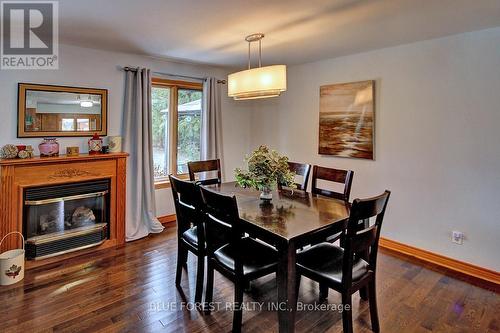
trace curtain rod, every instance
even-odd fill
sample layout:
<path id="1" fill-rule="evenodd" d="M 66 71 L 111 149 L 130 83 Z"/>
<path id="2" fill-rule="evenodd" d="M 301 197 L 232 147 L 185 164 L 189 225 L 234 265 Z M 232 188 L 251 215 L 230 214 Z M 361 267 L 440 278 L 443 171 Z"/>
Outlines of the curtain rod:
<path id="1" fill-rule="evenodd" d="M 166 73 L 162 72 L 152 71 L 153 74 L 157 74 L 166 76 L 182 78 L 198 80 L 204 81 L 208 78 L 206 77 L 201 77 L 182 75 L 178 74 Z M 136 67 L 132 67 L 126 66 L 122 68 L 122 69 L 126 71 L 136 71 L 140 68 Z M 227 80 L 219 80 L 218 78 L 217 83 L 225 84 Z"/>

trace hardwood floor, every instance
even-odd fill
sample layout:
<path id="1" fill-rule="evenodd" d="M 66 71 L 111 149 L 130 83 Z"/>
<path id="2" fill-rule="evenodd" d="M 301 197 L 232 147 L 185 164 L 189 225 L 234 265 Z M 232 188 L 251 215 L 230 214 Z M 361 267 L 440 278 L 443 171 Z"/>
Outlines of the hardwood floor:
<path id="1" fill-rule="evenodd" d="M 70 260 L 66 264 L 34 269 L 26 272 L 25 280 L 19 284 L 0 288 L 0 332 L 230 332 L 233 312 L 220 309 L 207 316 L 195 310 L 190 311 L 180 306 L 194 299 L 196 264 L 194 257 L 190 257 L 188 263 L 189 278 L 183 274 L 181 293 L 175 287 L 176 234 L 174 228 L 168 228 L 161 234 L 128 244 L 122 248 Z M 500 300 L 498 287 L 465 279 L 424 263 L 409 259 L 387 252 L 382 252 L 379 256 L 377 286 L 381 332 L 500 332 Z M 278 332 L 276 312 L 267 309 L 267 303 L 277 300 L 275 275 L 271 275 L 254 282 L 249 292 L 244 295 L 246 304 L 257 307 L 256 311 L 246 310 L 243 314 L 243 332 Z M 296 332 L 342 332 L 341 313 L 334 311 L 317 311 L 307 309 L 297 313 Z M 354 332 L 371 332 L 368 304 L 356 294 L 353 299 Z M 233 300 L 232 285 L 216 272 L 215 278 L 214 299 L 223 308 Z M 303 278 L 300 291 L 299 302 L 314 305 L 318 298 L 318 286 L 310 280 Z M 330 290 L 328 304 L 340 303 L 340 295 Z M 263 310 L 257 310 L 263 302 Z"/>

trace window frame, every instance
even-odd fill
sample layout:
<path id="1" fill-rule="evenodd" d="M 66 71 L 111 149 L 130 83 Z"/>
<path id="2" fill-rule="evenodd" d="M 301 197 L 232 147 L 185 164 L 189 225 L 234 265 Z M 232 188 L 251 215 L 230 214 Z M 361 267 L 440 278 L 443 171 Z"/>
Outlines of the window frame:
<path id="1" fill-rule="evenodd" d="M 177 157 L 178 135 L 178 89 L 185 89 L 198 90 L 203 93 L 203 84 L 200 82 L 196 82 L 173 80 L 154 77 L 152 79 L 152 87 L 165 88 L 170 88 L 169 115 L 169 154 L 168 158 L 169 162 L 169 173 L 184 179 L 188 179 L 189 177 L 188 173 L 180 174 L 177 173 Z M 168 179 L 162 179 L 154 180 L 156 189 L 166 188 L 170 187 L 170 183 Z"/>

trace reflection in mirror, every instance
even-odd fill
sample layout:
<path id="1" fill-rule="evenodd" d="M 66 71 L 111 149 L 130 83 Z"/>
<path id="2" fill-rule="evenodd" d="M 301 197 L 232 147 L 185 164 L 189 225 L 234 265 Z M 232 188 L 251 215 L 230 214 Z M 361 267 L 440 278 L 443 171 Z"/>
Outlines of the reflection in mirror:
<path id="1" fill-rule="evenodd" d="M 99 135 L 107 135 L 107 89 L 102 89 L 56 86 L 24 83 L 20 83 L 18 99 L 18 137 L 47 137 L 70 136 L 90 136 L 95 133 Z"/>
<path id="2" fill-rule="evenodd" d="M 38 131 L 46 132 L 73 131 L 101 131 L 101 96 L 96 94 L 85 94 L 58 92 L 26 90 L 25 121 L 25 130 L 29 132 Z"/>

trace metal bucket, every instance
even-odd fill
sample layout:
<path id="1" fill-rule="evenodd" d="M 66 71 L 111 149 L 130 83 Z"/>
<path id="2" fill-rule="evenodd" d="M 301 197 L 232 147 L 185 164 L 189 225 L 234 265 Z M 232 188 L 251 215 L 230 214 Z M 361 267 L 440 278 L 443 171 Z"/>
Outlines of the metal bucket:
<path id="1" fill-rule="evenodd" d="M 7 251 L 0 254 L 0 285 L 10 285 L 18 282 L 23 280 L 24 276 L 25 250 L 25 242 L 22 233 L 16 231 L 8 233 L 4 236 L 0 242 L 0 249 L 2 244 L 6 237 L 12 234 L 19 234 L 22 239 L 22 249 L 16 249 Z"/>

